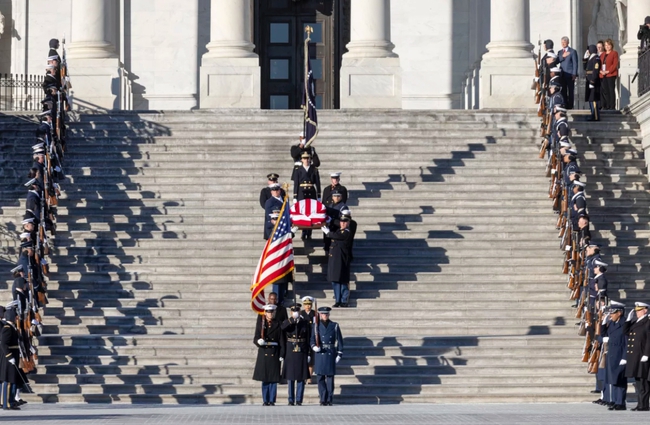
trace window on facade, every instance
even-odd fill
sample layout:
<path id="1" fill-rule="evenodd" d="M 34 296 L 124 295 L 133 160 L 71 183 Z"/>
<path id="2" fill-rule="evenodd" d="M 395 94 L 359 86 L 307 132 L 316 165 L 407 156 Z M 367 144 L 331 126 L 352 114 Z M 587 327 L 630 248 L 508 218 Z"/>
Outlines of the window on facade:
<path id="1" fill-rule="evenodd" d="M 270 42 L 276 44 L 284 44 L 289 43 L 289 23 L 270 23 Z"/>
<path id="2" fill-rule="evenodd" d="M 289 96 L 287 95 L 271 95 L 270 98 L 270 109 L 288 109 L 289 107 Z"/>
<path id="3" fill-rule="evenodd" d="M 289 59 L 270 59 L 270 80 L 289 80 Z"/>

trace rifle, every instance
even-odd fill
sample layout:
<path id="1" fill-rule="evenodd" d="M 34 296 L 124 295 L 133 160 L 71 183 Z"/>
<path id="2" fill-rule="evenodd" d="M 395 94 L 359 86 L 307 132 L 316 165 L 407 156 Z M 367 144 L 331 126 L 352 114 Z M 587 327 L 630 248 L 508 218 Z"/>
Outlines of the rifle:
<path id="1" fill-rule="evenodd" d="M 603 370 L 606 366 L 606 359 L 608 352 L 608 342 L 604 342 L 602 345 L 599 362 L 599 368 Z"/>
<path id="2" fill-rule="evenodd" d="M 592 353 L 589 359 L 588 368 L 588 373 L 595 374 L 598 370 L 599 361 L 601 350 L 601 344 L 595 339 L 592 349 Z"/>
<path id="3" fill-rule="evenodd" d="M 580 302 L 577 308 L 576 314 L 575 317 L 576 318 L 578 319 L 582 317 L 585 303 L 585 297 L 586 291 L 582 291 L 580 298 Z"/>
<path id="4" fill-rule="evenodd" d="M 589 359 L 590 350 L 592 341 L 591 338 L 591 334 L 588 332 L 585 339 L 585 344 L 583 348 L 583 356 L 581 361 L 584 363 L 587 363 Z"/>
<path id="5" fill-rule="evenodd" d="M 318 311 L 317 306 L 317 301 L 318 300 L 314 299 L 315 314 L 314 315 L 314 331 L 316 346 L 319 347 L 321 346 L 321 339 L 319 329 L 319 322 L 320 320 Z"/>

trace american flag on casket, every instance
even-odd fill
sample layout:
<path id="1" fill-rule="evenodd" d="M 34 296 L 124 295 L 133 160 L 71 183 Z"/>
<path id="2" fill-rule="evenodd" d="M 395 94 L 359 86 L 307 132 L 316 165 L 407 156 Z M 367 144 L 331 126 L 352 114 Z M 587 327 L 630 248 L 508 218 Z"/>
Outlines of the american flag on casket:
<path id="1" fill-rule="evenodd" d="M 307 228 L 318 228 L 323 226 L 327 220 L 326 207 L 321 203 L 313 199 L 305 199 L 294 204 L 291 208 L 290 213 L 292 224 L 302 229 Z"/>

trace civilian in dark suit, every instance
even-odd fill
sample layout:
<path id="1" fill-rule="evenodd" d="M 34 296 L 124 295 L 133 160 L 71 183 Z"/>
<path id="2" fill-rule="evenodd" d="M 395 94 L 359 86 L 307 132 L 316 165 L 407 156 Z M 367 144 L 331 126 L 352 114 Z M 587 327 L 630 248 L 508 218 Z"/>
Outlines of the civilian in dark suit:
<path id="1" fill-rule="evenodd" d="M 561 41 L 562 49 L 557 54 L 562 72 L 562 93 L 565 100 L 565 105 L 566 109 L 573 109 L 574 103 L 574 95 L 575 81 L 578 76 L 579 64 L 577 51 L 569 46 L 569 38 L 565 36 Z"/>

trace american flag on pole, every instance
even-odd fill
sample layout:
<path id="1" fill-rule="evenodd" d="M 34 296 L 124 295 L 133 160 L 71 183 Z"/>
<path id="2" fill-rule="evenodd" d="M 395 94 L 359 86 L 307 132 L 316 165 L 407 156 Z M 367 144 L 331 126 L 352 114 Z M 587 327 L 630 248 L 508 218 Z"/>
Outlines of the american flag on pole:
<path id="1" fill-rule="evenodd" d="M 263 308 L 266 303 L 264 292 L 265 287 L 274 283 L 294 270 L 294 254 L 292 240 L 290 210 L 287 206 L 288 197 L 285 197 L 281 212 L 271 237 L 268 239 L 260 258 L 251 285 L 251 306 L 253 310 L 259 314 L 263 314 Z"/>

